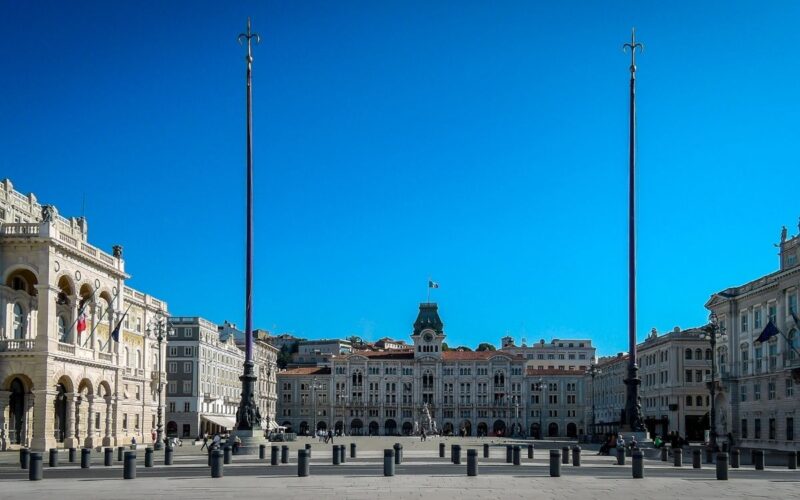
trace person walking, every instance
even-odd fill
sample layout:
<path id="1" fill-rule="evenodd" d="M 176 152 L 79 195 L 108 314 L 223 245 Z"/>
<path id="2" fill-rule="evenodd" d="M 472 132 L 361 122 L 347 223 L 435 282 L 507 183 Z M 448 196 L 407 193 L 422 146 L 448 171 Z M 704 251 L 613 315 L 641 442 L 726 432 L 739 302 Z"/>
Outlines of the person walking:
<path id="1" fill-rule="evenodd" d="M 208 434 L 204 434 L 203 437 L 203 443 L 201 447 L 201 451 L 208 448 Z"/>
<path id="2" fill-rule="evenodd" d="M 334 434 L 332 430 L 329 430 L 327 436 L 328 440 L 332 445 L 334 441 Z"/>

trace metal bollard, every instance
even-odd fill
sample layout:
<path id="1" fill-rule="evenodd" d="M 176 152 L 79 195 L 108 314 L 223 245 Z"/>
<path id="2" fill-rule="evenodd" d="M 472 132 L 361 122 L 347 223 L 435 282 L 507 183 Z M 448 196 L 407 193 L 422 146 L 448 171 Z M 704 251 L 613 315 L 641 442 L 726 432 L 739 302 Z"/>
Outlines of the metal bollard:
<path id="1" fill-rule="evenodd" d="M 701 450 L 699 449 L 696 449 L 692 450 L 692 458 L 693 468 L 698 469 L 702 468 L 701 467 Z"/>
<path id="2" fill-rule="evenodd" d="M 123 477 L 125 479 L 136 479 L 136 451 L 124 451 Z"/>
<path id="3" fill-rule="evenodd" d="M 561 467 L 560 458 L 560 453 L 558 449 L 550 449 L 550 477 L 560 477 L 560 471 Z"/>
<path id="4" fill-rule="evenodd" d="M 153 467 L 153 455 L 154 451 L 153 448 L 147 447 L 145 450 L 145 467 L 149 468 Z"/>
<path id="5" fill-rule="evenodd" d="M 271 448 L 271 455 L 270 464 L 273 466 L 277 466 L 279 463 L 279 459 L 280 447 L 277 445 L 272 445 Z"/>
<path id="6" fill-rule="evenodd" d="M 402 445 L 399 443 L 395 443 L 397 444 L 394 444 L 393 448 L 395 452 L 395 464 L 401 464 L 402 462 Z"/>
<path id="7" fill-rule="evenodd" d="M 787 454 L 787 468 L 792 470 L 796 470 L 797 469 L 798 461 L 798 452 L 796 451 L 789 451 Z"/>
<path id="8" fill-rule="evenodd" d="M 706 449 L 705 447 L 705 463 L 708 464 L 713 464 L 713 457 L 714 451 L 711 447 L 707 447 Z"/>
<path id="9" fill-rule="evenodd" d="M 682 467 L 683 450 L 681 449 L 673 449 L 673 465 L 676 467 Z"/>
<path id="10" fill-rule="evenodd" d="M 506 445 L 506 463 L 512 463 L 513 461 L 513 449 L 512 445 Z"/>
<path id="11" fill-rule="evenodd" d="M 581 450 L 580 446 L 576 445 L 572 448 L 572 465 L 575 466 L 580 466 L 581 464 Z"/>
<path id="12" fill-rule="evenodd" d="M 728 480 L 728 454 L 724 452 L 721 452 L 716 454 L 716 476 L 717 480 Z"/>
<path id="13" fill-rule="evenodd" d="M 565 464 L 569 464 L 569 447 L 563 447 L 561 451 L 562 451 L 562 463 Z"/>
<path id="14" fill-rule="evenodd" d="M 444 458 L 445 456 L 445 444 L 442 442 L 440 442 L 439 445 L 439 456 L 440 458 Z"/>
<path id="15" fill-rule="evenodd" d="M 642 451 L 637 449 L 632 452 L 632 475 L 634 479 L 640 479 L 644 478 L 644 468 L 643 455 Z"/>
<path id="16" fill-rule="evenodd" d="M 264 444 L 260 444 L 259 447 L 259 459 L 261 459 L 262 460 L 266 458 L 266 445 Z"/>
<path id="17" fill-rule="evenodd" d="M 58 450 L 55 448 L 51 448 L 49 451 L 49 467 L 57 467 L 58 465 Z"/>
<path id="18" fill-rule="evenodd" d="M 338 448 L 339 449 L 340 463 L 342 464 L 346 463 L 346 446 L 344 445 L 339 445 Z"/>
<path id="19" fill-rule="evenodd" d="M 754 455 L 755 469 L 758 470 L 764 470 L 765 467 L 764 452 L 763 450 L 756 450 L 754 451 Z"/>
<path id="20" fill-rule="evenodd" d="M 461 446 L 459 445 L 453 445 L 452 452 L 452 462 L 455 464 L 461 464 Z"/>
<path id="21" fill-rule="evenodd" d="M 332 446 L 332 464 L 335 465 L 340 465 L 340 457 L 339 450 L 338 446 Z"/>
<path id="22" fill-rule="evenodd" d="M 666 462 L 668 461 L 668 449 L 664 445 L 661 449 L 661 461 Z"/>
<path id="23" fill-rule="evenodd" d="M 224 454 L 221 450 L 216 449 L 211 452 L 211 478 L 219 478 L 223 477 L 224 473 Z"/>
<path id="24" fill-rule="evenodd" d="M 306 445 L 305 443 L 305 450 L 306 450 L 308 454 L 308 458 L 310 461 L 311 457 L 311 444 L 307 443 Z"/>
<path id="25" fill-rule="evenodd" d="M 519 445 L 515 445 L 514 447 L 513 445 L 513 465 L 517 466 L 521 465 L 521 448 Z"/>
<path id="26" fill-rule="evenodd" d="M 739 468 L 740 464 L 740 450 L 738 449 L 733 449 L 730 455 L 730 467 L 733 468 Z"/>
<path id="27" fill-rule="evenodd" d="M 528 459 L 534 459 L 534 444 L 530 443 L 532 444 L 528 444 Z"/>
<path id="28" fill-rule="evenodd" d="M 356 443 L 351 443 L 350 446 L 350 458 L 356 458 L 357 456 L 357 448 Z"/>
<path id="29" fill-rule="evenodd" d="M 289 447 L 286 445 L 282 445 L 281 448 L 281 463 L 284 464 L 288 464 L 289 462 Z"/>
<path id="30" fill-rule="evenodd" d="M 624 448 L 618 447 L 617 446 L 616 451 L 617 465 L 625 465 L 625 452 Z"/>
<path id="31" fill-rule="evenodd" d="M 30 450 L 27 448 L 21 448 L 20 451 L 20 468 L 23 469 L 27 469 L 29 468 L 30 456 Z"/>
<path id="32" fill-rule="evenodd" d="M 76 460 L 76 449 L 74 448 L 69 448 L 68 453 L 68 459 L 69 463 L 74 463 Z"/>
<path id="33" fill-rule="evenodd" d="M 215 449 L 217 449 L 217 447 L 213 445 L 212 445 L 207 448 L 207 466 L 211 467 L 212 463 L 212 454 Z"/>
<path id="34" fill-rule="evenodd" d="M 34 481 L 43 480 L 43 460 L 42 453 L 34 452 L 30 453 L 29 460 L 29 480 Z"/>
<path id="35" fill-rule="evenodd" d="M 174 448 L 169 445 L 165 447 L 164 458 L 164 465 L 169 466 L 173 465 L 173 460 Z"/>
<path id="36" fill-rule="evenodd" d="M 476 449 L 467 449 L 467 476 L 478 476 L 478 454 Z"/>
<path id="37" fill-rule="evenodd" d="M 81 468 L 90 468 L 91 462 L 91 449 L 89 448 L 82 448 L 81 451 Z"/>
<path id="38" fill-rule="evenodd" d="M 117 461 L 118 461 L 122 462 L 124 459 L 124 451 L 125 451 L 124 447 L 120 446 L 118 447 L 117 448 Z"/>
<path id="39" fill-rule="evenodd" d="M 394 453 L 394 449 L 384 449 L 384 476 L 394 476 L 395 472 Z M 443 443 L 440 444 L 443 446 Z"/>
<path id="40" fill-rule="evenodd" d="M 483 457 L 485 458 L 489 458 L 490 456 L 490 451 L 489 444 L 486 444 L 486 442 L 483 446 Z"/>
<path id="41" fill-rule="evenodd" d="M 109 447 L 105 447 L 107 448 L 104 448 L 104 466 L 111 466 L 113 463 L 113 449 Z"/>
<path id="42" fill-rule="evenodd" d="M 310 445 L 306 445 L 306 449 L 302 449 L 298 450 L 298 477 L 305 477 L 309 476 L 310 472 Z"/>
<path id="43" fill-rule="evenodd" d="M 223 456 L 224 464 L 227 465 L 231 463 L 232 457 L 232 450 L 231 446 L 226 445 L 224 448 L 224 452 Z"/>

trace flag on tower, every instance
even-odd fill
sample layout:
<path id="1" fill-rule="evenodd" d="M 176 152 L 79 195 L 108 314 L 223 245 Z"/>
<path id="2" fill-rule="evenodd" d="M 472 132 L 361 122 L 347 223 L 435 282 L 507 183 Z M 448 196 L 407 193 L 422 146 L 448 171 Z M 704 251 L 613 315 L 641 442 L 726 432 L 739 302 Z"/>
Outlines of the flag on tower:
<path id="1" fill-rule="evenodd" d="M 434 288 L 438 289 L 439 287 L 439 286 L 438 282 L 435 282 L 431 280 L 429 280 L 428 288 Z"/>

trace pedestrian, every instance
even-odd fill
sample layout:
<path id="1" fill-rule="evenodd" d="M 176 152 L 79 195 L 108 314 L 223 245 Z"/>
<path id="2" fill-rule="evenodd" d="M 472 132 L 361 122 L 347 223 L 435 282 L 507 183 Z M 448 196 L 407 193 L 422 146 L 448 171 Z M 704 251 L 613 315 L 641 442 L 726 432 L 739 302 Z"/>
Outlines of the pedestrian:
<path id="1" fill-rule="evenodd" d="M 203 451 L 203 449 L 207 449 L 208 447 L 208 436 L 206 433 L 203 437 L 203 443 L 201 447 L 201 451 Z"/>
<path id="2" fill-rule="evenodd" d="M 136 442 L 136 438 L 134 435 L 131 439 L 131 447 L 134 448 L 135 448 L 137 443 Z"/>
<path id="3" fill-rule="evenodd" d="M 331 444 L 333 444 L 334 440 L 334 435 L 332 430 L 329 430 L 328 433 L 328 439 Z"/>

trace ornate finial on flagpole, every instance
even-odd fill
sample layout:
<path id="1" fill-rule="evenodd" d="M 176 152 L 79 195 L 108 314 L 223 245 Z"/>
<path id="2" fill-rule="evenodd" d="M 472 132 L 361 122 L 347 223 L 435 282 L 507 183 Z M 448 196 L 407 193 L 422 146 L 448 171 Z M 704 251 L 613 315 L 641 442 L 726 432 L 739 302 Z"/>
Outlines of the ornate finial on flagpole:
<path id="1" fill-rule="evenodd" d="M 260 43 L 260 35 L 256 33 L 251 33 L 251 20 L 248 16 L 247 25 L 247 33 L 240 33 L 237 38 L 240 44 L 243 45 L 242 40 L 246 38 L 248 46 L 247 62 L 252 63 L 253 59 L 252 54 L 251 41 L 254 37 L 257 44 Z"/>
<path id="2" fill-rule="evenodd" d="M 644 47 L 642 43 L 636 42 L 635 35 L 635 28 L 636 27 L 632 28 L 631 41 L 630 43 L 625 43 L 623 46 L 623 51 L 627 51 L 629 48 L 631 52 L 631 63 L 630 70 L 632 78 L 635 78 L 636 65 L 635 64 L 635 57 L 636 49 L 638 48 L 640 52 L 644 50 Z"/>

